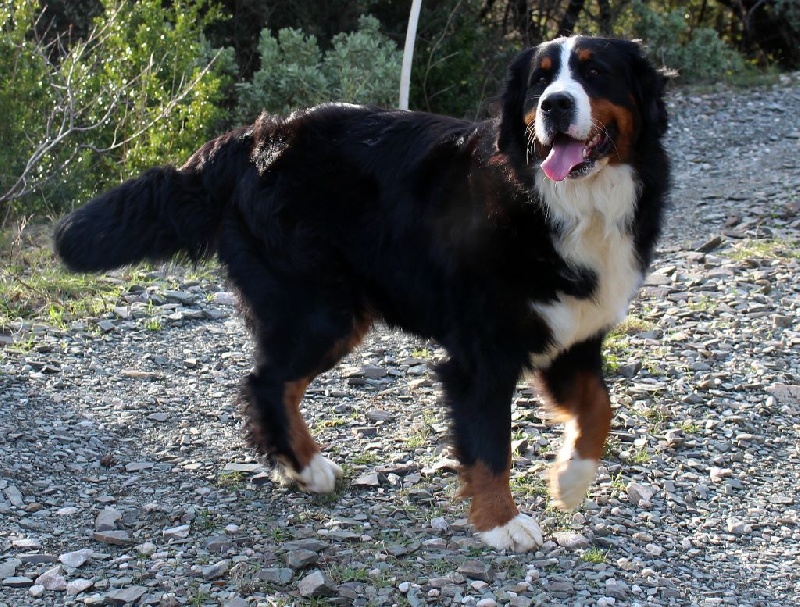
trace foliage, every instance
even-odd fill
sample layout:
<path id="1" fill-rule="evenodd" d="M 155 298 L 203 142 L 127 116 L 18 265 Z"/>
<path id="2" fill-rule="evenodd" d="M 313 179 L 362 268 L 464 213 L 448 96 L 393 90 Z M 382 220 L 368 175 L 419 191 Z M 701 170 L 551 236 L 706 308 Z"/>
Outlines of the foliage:
<path id="1" fill-rule="evenodd" d="M 644 40 L 648 53 L 655 62 L 677 72 L 682 82 L 706 81 L 741 73 L 745 70 L 745 62 L 739 54 L 723 42 L 715 30 L 707 27 L 693 27 L 683 9 L 677 9 L 664 13 L 659 13 L 643 2 L 637 0 L 632 4 L 633 36 Z"/>
<path id="2" fill-rule="evenodd" d="M 483 117 L 489 100 L 499 93 L 506 66 L 519 47 L 515 40 L 504 38 L 485 25 L 480 13 L 483 2 L 476 0 L 446 0 L 446 2 L 423 4 L 415 52 L 411 96 L 412 106 L 423 110 L 471 118 Z"/>
<path id="3" fill-rule="evenodd" d="M 4 224 L 12 214 L 60 212 L 66 207 L 150 165 L 180 161 L 215 130 L 224 116 L 218 102 L 231 78 L 231 55 L 223 53 L 210 60 L 212 52 L 202 33 L 204 27 L 220 16 L 210 3 L 177 0 L 164 9 L 159 0 L 126 1 L 102 0 L 103 10 L 86 38 L 73 40 L 67 35 L 38 35 L 43 13 L 35 3 L 6 0 L 0 10 L 2 37 L 0 41 L 0 65 L 8 76 L 0 81 L 0 110 L 7 117 L 0 132 L 0 160 L 7 170 L 0 177 L 0 209 L 5 210 Z"/>
<path id="4" fill-rule="evenodd" d="M 287 113 L 295 109 L 330 101 L 342 101 L 389 106 L 396 105 L 402 56 L 395 44 L 380 32 L 380 24 L 374 17 L 361 16 L 357 32 L 336 34 L 332 40 L 332 48 L 323 52 L 315 35 L 306 35 L 298 29 L 281 29 L 275 38 L 268 29 L 262 30 L 259 47 L 261 67 L 253 76 L 252 81 L 238 84 L 239 102 L 237 113 L 240 120 L 250 122 L 262 110 L 278 113 Z"/>

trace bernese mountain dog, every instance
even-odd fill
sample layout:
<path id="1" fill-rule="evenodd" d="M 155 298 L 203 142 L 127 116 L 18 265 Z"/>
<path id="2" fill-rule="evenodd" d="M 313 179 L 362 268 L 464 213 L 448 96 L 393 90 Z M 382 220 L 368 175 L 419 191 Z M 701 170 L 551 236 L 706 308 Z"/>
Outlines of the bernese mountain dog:
<path id="1" fill-rule="evenodd" d="M 605 335 L 624 317 L 652 259 L 669 182 L 669 164 L 661 141 L 667 127 L 663 78 L 633 41 L 575 36 L 544 43 L 519 54 L 510 66 L 497 118 L 475 122 L 425 113 L 330 103 L 281 117 L 263 114 L 252 124 L 204 144 L 183 166 L 154 168 L 96 198 L 59 221 L 54 234 L 55 250 L 72 271 L 102 271 L 143 260 L 164 260 L 180 254 L 196 260 L 216 253 L 238 294 L 256 346 L 254 368 L 242 385 L 247 437 L 258 453 L 273 457 L 305 491 L 331 492 L 343 469 L 322 454 L 301 415 L 300 404 L 308 384 L 352 350 L 377 321 L 438 342 L 449 354 L 437 371 L 451 416 L 455 450 L 461 463 L 461 496 L 472 498 L 469 519 L 485 543 L 498 549 L 527 550 L 543 543 L 536 520 L 519 512 L 509 488 L 512 395 L 521 376 L 532 376 L 565 425 L 564 444 L 550 472 L 550 491 L 556 503 L 567 508 L 579 505 L 595 475 L 610 426 L 610 397 L 604 382 L 601 347 Z"/>

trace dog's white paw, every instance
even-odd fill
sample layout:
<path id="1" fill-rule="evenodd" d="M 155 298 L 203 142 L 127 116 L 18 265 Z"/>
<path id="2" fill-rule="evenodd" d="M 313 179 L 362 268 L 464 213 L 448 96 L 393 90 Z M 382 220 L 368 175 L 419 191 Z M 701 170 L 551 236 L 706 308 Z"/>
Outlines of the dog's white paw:
<path id="1" fill-rule="evenodd" d="M 330 493 L 334 491 L 337 478 L 340 478 L 343 474 L 342 468 L 319 453 L 316 453 L 306 467 L 302 471 L 297 472 L 287 467 L 284 472 L 290 479 L 297 483 L 302 490 L 315 493 Z"/>
<path id="2" fill-rule="evenodd" d="M 584 500 L 588 488 L 595 478 L 598 465 L 598 461 L 589 459 L 568 459 L 556 461 L 550 469 L 550 493 L 557 506 L 564 509 L 571 509 L 577 507 Z"/>
<path id="3" fill-rule="evenodd" d="M 507 523 L 490 530 L 477 533 L 481 540 L 488 545 L 497 549 L 509 549 L 515 552 L 524 552 L 543 544 L 543 538 L 541 530 L 537 522 L 529 516 L 522 514 L 518 514 Z"/>

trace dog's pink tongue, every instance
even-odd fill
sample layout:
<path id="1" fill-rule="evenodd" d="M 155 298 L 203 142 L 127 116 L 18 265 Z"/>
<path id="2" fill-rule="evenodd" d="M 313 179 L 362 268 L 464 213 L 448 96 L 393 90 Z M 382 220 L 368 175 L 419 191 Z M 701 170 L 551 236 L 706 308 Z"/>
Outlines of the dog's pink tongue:
<path id="1" fill-rule="evenodd" d="M 566 178 L 573 168 L 580 164 L 584 161 L 583 154 L 584 143 L 580 141 L 567 137 L 559 136 L 554 141 L 551 151 L 541 166 L 547 177 L 554 181 L 561 181 Z"/>

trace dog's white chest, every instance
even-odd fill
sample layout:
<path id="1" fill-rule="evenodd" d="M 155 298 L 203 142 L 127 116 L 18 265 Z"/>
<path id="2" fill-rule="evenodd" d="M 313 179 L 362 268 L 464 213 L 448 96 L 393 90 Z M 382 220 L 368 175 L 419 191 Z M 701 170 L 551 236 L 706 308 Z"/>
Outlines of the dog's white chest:
<path id="1" fill-rule="evenodd" d="M 556 183 L 538 175 L 536 186 L 547 206 L 550 220 L 564 228 L 554 246 L 565 260 L 576 267 L 590 268 L 596 274 L 597 282 L 592 298 L 582 299 L 563 294 L 549 303 L 532 302 L 531 307 L 548 323 L 554 340 L 546 351 L 532 355 L 532 363 L 538 367 L 546 366 L 558 353 L 615 325 L 625 317 L 630 302 L 643 279 L 643 272 L 635 251 L 633 239 L 628 228 L 636 204 L 637 188 L 631 168 L 626 166 L 606 167 L 592 178 Z"/>

